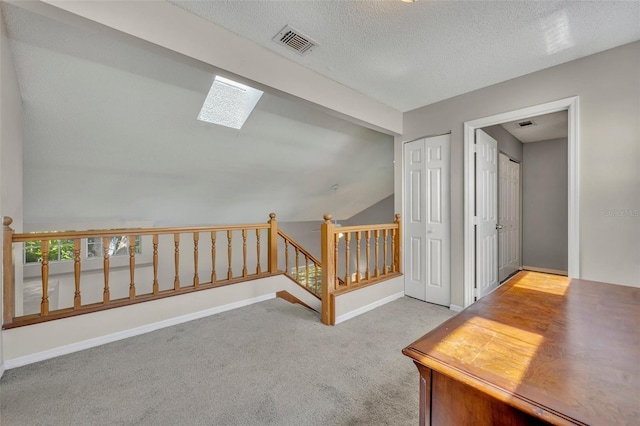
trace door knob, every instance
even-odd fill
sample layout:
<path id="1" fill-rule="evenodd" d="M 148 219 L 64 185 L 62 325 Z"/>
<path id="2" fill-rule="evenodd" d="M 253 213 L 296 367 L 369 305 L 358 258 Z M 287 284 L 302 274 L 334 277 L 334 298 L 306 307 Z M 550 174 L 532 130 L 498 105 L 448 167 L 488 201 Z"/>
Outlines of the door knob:
<path id="1" fill-rule="evenodd" d="M 496 229 L 498 230 L 503 229 L 503 225 L 497 224 L 496 225 Z"/>

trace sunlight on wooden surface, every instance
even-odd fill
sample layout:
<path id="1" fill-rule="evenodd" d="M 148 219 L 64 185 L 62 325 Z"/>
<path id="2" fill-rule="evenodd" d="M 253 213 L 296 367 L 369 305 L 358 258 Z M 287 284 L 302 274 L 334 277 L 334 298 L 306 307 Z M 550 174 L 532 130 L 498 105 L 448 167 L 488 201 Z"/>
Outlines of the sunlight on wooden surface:
<path id="1" fill-rule="evenodd" d="M 570 278 L 564 276 L 543 274 L 526 271 L 522 271 L 514 282 L 513 289 L 520 289 L 529 290 L 563 296 L 567 293 L 571 282 Z"/>
<path id="2" fill-rule="evenodd" d="M 540 335 L 484 318 L 476 316 L 469 319 L 462 325 L 442 339 L 440 343 L 435 346 L 434 351 L 444 353 L 456 358 L 464 364 L 471 365 L 486 372 L 499 375 L 510 382 L 509 389 L 514 391 L 522 380 L 543 339 Z"/>

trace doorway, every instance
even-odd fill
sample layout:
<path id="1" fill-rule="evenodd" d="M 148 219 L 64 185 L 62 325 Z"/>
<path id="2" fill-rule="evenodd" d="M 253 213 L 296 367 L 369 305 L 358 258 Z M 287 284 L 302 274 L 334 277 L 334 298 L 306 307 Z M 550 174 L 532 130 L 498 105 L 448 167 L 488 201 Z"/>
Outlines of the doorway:
<path id="1" fill-rule="evenodd" d="M 485 127 L 527 118 L 539 116 L 560 111 L 567 111 L 568 121 L 568 201 L 567 205 L 568 213 L 568 276 L 574 278 L 579 278 L 580 271 L 579 264 L 579 158 L 579 125 L 578 121 L 579 97 L 574 97 L 475 120 L 464 123 L 464 159 L 465 163 L 464 196 L 464 296 L 465 308 L 483 295 L 476 288 L 479 270 L 483 268 L 491 268 L 489 262 L 494 262 L 498 252 L 493 251 L 486 257 L 477 242 L 477 234 L 478 224 L 482 219 L 477 216 L 476 209 L 476 201 L 478 197 L 475 167 L 476 155 L 475 136 L 476 130 Z"/>
<path id="2" fill-rule="evenodd" d="M 446 306 L 450 305 L 450 185 L 449 181 L 450 153 L 450 134 L 424 138 L 405 143 L 403 149 L 405 201 L 404 240 L 404 250 L 405 294 L 420 300 Z"/>

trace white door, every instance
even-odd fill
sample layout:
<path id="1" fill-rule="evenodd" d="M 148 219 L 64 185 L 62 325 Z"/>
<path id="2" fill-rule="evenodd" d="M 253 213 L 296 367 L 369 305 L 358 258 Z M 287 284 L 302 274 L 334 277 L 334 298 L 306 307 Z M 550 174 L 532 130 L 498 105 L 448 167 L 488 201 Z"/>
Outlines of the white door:
<path id="1" fill-rule="evenodd" d="M 497 212 L 497 164 L 498 160 L 497 141 L 481 130 L 476 130 L 475 159 L 475 167 L 476 197 L 475 203 L 476 243 L 476 293 L 478 298 L 482 297 L 490 292 L 498 286 L 498 267 Z"/>
<path id="2" fill-rule="evenodd" d="M 412 297 L 432 303 L 449 306 L 450 302 L 450 192 L 449 175 L 450 153 L 450 135 L 442 135 L 406 143 L 404 147 L 405 199 L 404 239 L 405 269 L 405 294 Z"/>
<path id="3" fill-rule="evenodd" d="M 507 156 L 501 153 L 499 155 L 499 183 L 498 210 L 499 214 L 498 223 L 499 281 L 502 282 L 519 270 L 521 265 L 520 258 L 520 164 L 512 160 Z"/>

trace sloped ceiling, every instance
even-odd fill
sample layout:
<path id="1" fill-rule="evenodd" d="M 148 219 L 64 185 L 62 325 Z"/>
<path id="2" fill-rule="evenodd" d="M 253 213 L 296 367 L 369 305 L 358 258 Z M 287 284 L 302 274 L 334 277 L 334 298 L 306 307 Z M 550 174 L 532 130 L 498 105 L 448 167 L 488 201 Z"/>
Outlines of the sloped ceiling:
<path id="1" fill-rule="evenodd" d="M 93 31 L 68 25 L 7 4 L 3 8 L 19 79 L 24 111 L 24 223 L 112 220 L 146 220 L 159 225 L 264 222 L 270 211 L 276 212 L 281 221 L 319 220 L 334 207 L 332 185 L 338 183 L 341 218 L 348 218 L 393 193 L 393 137 L 321 113 L 309 105 L 266 93 L 240 131 L 195 120 L 217 70 L 172 53 L 110 35 L 108 31 Z"/>
<path id="2" fill-rule="evenodd" d="M 640 1 L 580 1 L 570 0 L 482 1 L 418 0 L 411 4 L 398 0 L 376 1 L 307 0 L 303 1 L 225 0 L 169 1 L 289 59 L 399 110 L 406 111 L 640 39 Z M 273 38 L 287 23 L 319 43 L 312 53 L 302 56 L 272 42 Z"/>

